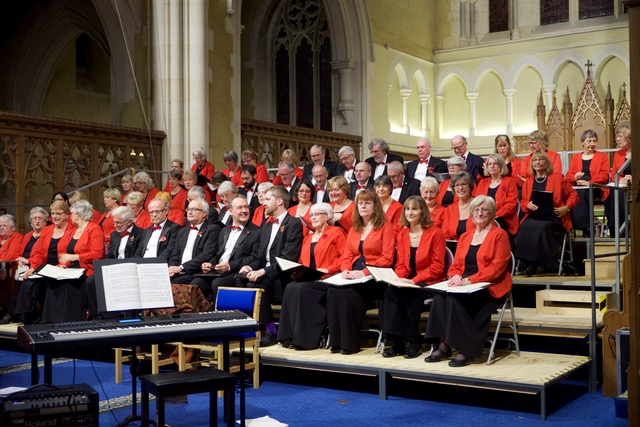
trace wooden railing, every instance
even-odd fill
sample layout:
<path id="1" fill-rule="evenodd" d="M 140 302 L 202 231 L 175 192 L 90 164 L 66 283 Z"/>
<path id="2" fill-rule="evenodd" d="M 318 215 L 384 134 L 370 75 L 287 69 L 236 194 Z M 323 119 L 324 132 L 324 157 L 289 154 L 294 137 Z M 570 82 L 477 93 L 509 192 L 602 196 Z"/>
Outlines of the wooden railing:
<path id="1" fill-rule="evenodd" d="M 128 168 L 139 170 L 158 170 L 162 164 L 161 147 L 166 135 L 162 132 L 93 123 L 26 115 L 0 111 L 0 209 L 15 216 L 23 230 L 31 205 L 49 206 L 52 194 L 58 191 L 69 192 Z M 106 188 L 118 185 L 115 179 L 109 179 L 84 191 L 97 209 L 102 209 L 102 193 Z"/>
<path id="2" fill-rule="evenodd" d="M 323 146 L 325 150 L 325 157 L 338 162 L 338 150 L 344 146 L 351 146 L 359 155 L 362 138 L 358 136 L 329 132 L 262 121 L 246 119 L 242 121 L 241 138 L 242 150 L 251 149 L 257 152 L 259 156 L 259 163 L 263 164 L 268 168 L 277 168 L 281 153 L 286 149 L 293 149 L 298 156 L 300 166 L 310 162 L 309 149 L 315 144 Z"/>

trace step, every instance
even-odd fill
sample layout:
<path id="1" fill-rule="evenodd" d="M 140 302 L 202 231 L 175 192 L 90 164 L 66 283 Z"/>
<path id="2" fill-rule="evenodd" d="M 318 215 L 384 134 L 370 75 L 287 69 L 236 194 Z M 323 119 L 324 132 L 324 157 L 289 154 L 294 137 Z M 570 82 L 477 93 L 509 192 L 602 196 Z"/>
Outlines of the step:
<path id="1" fill-rule="evenodd" d="M 607 257 L 599 258 L 595 260 L 596 265 L 595 267 L 596 275 L 596 279 L 601 280 L 615 280 L 616 274 L 616 256 L 609 256 Z M 585 272 L 585 277 L 590 278 L 591 266 L 591 260 L 588 259 L 584 260 Z M 620 261 L 620 273 L 622 277 L 622 262 L 623 258 L 621 256 Z"/>
<path id="2" fill-rule="evenodd" d="M 591 291 L 544 289 L 536 292 L 536 312 L 539 314 L 546 314 L 576 316 L 589 316 L 591 309 L 592 295 Z M 611 292 L 596 291 L 596 308 L 600 316 L 609 308 L 615 307 L 615 294 Z"/>

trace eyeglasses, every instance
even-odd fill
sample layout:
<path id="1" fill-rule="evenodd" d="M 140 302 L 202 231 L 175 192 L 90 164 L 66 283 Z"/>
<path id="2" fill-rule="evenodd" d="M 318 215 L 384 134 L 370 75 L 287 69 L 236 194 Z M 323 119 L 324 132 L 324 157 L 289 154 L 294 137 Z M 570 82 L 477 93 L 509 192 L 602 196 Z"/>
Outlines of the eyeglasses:
<path id="1" fill-rule="evenodd" d="M 185 210 L 188 212 L 196 212 L 198 211 L 203 212 L 206 210 L 199 208 L 194 208 L 190 207 Z"/>
<path id="2" fill-rule="evenodd" d="M 455 184 L 453 187 L 457 189 L 460 188 L 464 188 L 469 186 L 469 184 L 465 183 L 457 183 L 459 184 Z"/>
<path id="3" fill-rule="evenodd" d="M 114 219 L 113 224 L 116 226 L 118 226 L 126 223 L 128 221 L 115 221 Z"/>
<path id="4" fill-rule="evenodd" d="M 528 143 L 530 145 L 535 145 L 539 143 L 539 141 L 535 140 L 529 140 Z"/>
<path id="5" fill-rule="evenodd" d="M 327 213 L 323 212 L 317 212 L 309 214 L 310 219 L 311 218 L 320 216 L 325 215 L 327 215 Z"/>
<path id="6" fill-rule="evenodd" d="M 462 149 L 466 146 L 466 143 L 463 144 L 459 146 L 451 146 L 452 151 L 458 151 Z"/>

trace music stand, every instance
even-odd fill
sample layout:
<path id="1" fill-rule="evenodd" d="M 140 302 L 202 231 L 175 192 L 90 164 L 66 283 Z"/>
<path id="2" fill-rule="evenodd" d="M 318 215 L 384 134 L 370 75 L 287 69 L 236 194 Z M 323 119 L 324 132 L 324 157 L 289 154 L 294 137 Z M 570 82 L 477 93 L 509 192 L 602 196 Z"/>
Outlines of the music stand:
<path id="1" fill-rule="evenodd" d="M 119 320 L 123 324 L 140 321 L 139 316 L 143 310 L 173 307 L 174 305 L 166 260 L 161 258 L 129 258 L 127 259 L 106 259 L 94 261 L 94 270 L 97 299 L 99 312 L 129 311 L 132 316 Z M 117 427 L 121 427 L 142 419 L 137 413 L 137 378 L 138 360 L 135 354 L 135 345 L 134 345 L 131 365 L 132 385 L 132 414 L 127 416 Z M 127 276 L 134 282 L 122 280 L 122 276 L 128 274 L 127 271 L 138 269 L 138 264 L 149 268 L 143 269 L 148 272 L 151 267 L 154 271 L 152 276 Z M 152 281 L 151 286 L 146 286 L 142 279 Z M 135 293 L 136 284 L 139 298 L 135 298 Z M 152 295 L 148 295 L 148 289 L 153 289 Z M 126 292 L 125 298 L 122 293 Z"/>

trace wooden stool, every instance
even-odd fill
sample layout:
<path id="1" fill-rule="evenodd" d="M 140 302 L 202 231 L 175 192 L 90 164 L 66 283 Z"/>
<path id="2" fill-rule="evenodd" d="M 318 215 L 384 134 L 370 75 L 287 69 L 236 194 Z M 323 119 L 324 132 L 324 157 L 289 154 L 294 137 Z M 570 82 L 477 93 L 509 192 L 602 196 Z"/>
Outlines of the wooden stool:
<path id="1" fill-rule="evenodd" d="M 149 427 L 149 392 L 157 397 L 157 413 L 156 426 L 165 427 L 165 419 L 164 406 L 166 397 L 198 393 L 209 392 L 210 400 L 210 426 L 217 426 L 217 398 L 216 391 L 224 390 L 224 412 L 228 427 L 234 426 L 235 420 L 235 375 L 213 368 L 209 368 L 190 371 L 161 373 L 144 375 L 139 377 L 141 383 L 142 401 L 142 427 Z"/>

